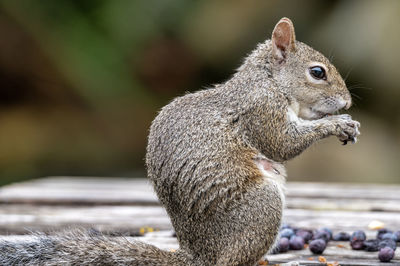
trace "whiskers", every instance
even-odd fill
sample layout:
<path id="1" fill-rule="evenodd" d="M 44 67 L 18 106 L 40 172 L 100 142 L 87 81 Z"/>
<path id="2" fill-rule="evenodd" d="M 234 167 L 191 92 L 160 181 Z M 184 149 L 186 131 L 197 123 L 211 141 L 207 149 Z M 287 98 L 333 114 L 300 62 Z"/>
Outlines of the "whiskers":
<path id="1" fill-rule="evenodd" d="M 351 96 L 359 100 L 362 100 L 362 97 L 353 92 L 350 91 Z"/>
<path id="2" fill-rule="evenodd" d="M 351 67 L 347 72 L 344 78 L 345 83 L 346 82 L 350 74 L 354 68 L 355 67 Z"/>
<path id="3" fill-rule="evenodd" d="M 362 101 L 363 99 L 360 95 L 355 92 L 357 90 L 367 90 L 371 91 L 373 89 L 369 87 L 365 87 L 364 85 L 360 84 L 354 84 L 349 86 L 348 85 L 348 89 L 352 97 L 353 98 L 359 100 L 357 101 Z M 357 106 L 356 102 L 353 102 L 353 105 L 356 106 Z"/>
<path id="4" fill-rule="evenodd" d="M 349 91 L 350 90 L 361 89 L 372 90 L 372 88 L 363 86 L 362 84 L 355 84 L 348 86 Z"/>

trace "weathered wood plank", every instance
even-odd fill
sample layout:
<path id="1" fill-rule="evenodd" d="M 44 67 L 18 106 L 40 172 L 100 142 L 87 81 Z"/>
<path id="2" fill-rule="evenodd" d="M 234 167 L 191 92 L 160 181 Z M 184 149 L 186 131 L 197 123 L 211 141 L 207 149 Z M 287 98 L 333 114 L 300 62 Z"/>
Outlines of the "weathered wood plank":
<path id="1" fill-rule="evenodd" d="M 0 188 L 0 203 L 20 203 L 64 205 L 84 204 L 89 205 L 158 205 L 158 200 L 148 180 L 141 178 L 136 179 L 122 178 L 84 178 L 52 177 L 14 184 Z M 287 208 L 336 209 L 342 210 L 381 211 L 391 211 L 396 212 L 400 211 L 400 185 L 386 185 L 364 184 L 360 185 L 350 184 L 333 184 L 288 182 L 287 187 Z"/>
<path id="2" fill-rule="evenodd" d="M 78 227 L 89 228 L 93 227 L 102 231 L 113 232 L 130 232 L 133 234 L 138 231 L 141 227 L 147 226 L 159 229 L 172 229 L 171 223 L 164 209 L 159 206 L 58 206 L 21 205 L 13 204 L 11 205 L 3 205 L 0 209 L 0 233 L 7 233 L 20 234 L 27 233 L 26 229 L 34 230 L 55 231 L 62 230 L 67 227 Z M 348 231 L 350 232 L 359 229 L 366 230 L 370 221 L 375 220 L 379 220 L 385 223 L 388 228 L 400 230 L 400 213 L 380 212 L 359 212 L 337 211 L 314 210 L 294 209 L 286 209 L 284 212 L 284 222 L 298 227 L 314 229 L 322 227 L 329 227 L 335 230 Z"/>
<path id="3" fill-rule="evenodd" d="M 287 223 L 300 228 L 315 228 L 326 227 L 338 230 L 350 231 L 355 230 L 367 230 L 369 223 L 374 220 L 378 220 L 384 223 L 386 227 L 395 230 L 400 230 L 400 213 L 384 212 L 360 212 L 338 211 L 314 210 L 292 209 L 286 209 L 284 212 L 284 221 Z"/>
<path id="4" fill-rule="evenodd" d="M 94 228 L 111 235 L 123 235 L 128 236 L 137 234 L 140 228 L 147 226 L 162 230 L 173 229 L 164 209 L 160 207 L 157 199 L 147 179 L 109 178 L 76 178 L 63 177 L 36 180 L 24 183 L 10 185 L 0 189 L 0 234 L 27 234 L 27 230 L 51 232 L 64 230 L 69 227 Z M 351 232 L 358 229 L 366 230 L 370 221 L 379 220 L 385 223 L 387 228 L 400 230 L 400 186 L 394 185 L 298 183 L 289 182 L 287 186 L 287 208 L 284 212 L 284 221 L 297 227 L 313 229 L 324 227 L 329 227 L 335 231 L 344 231 Z M 339 261 L 340 265 L 372 265 L 400 265 L 400 251 L 396 251 L 395 260 L 390 264 L 378 263 L 377 254 L 350 250 L 348 245 L 340 249 L 331 242 L 324 255 L 329 262 Z M 285 254 L 271 255 L 266 256 L 271 263 L 277 263 L 298 260 L 304 265 L 323 265 L 307 250 L 291 251 Z M 166 249 L 177 248 L 176 239 L 171 237 L 171 232 L 162 231 L 144 235 L 139 239 Z M 0 236 L 0 237 L 17 240 L 27 236 L 15 236 Z M 377 232 L 367 230 L 367 238 L 373 238 Z M 310 256 L 315 260 L 309 261 Z"/>
<path id="5" fill-rule="evenodd" d="M 163 208 L 159 206 L 94 206 L 90 207 L 64 206 L 60 206 L 18 205 L 3 205 L 0 209 L 0 233 L 6 233 L 19 234 L 30 233 L 26 230 L 41 231 L 61 231 L 66 228 L 72 227 L 93 228 L 106 232 L 115 232 L 127 234 L 136 234 L 140 228 L 145 226 L 152 227 L 159 229 L 171 229 L 172 227 L 170 220 Z"/>
<path id="6" fill-rule="evenodd" d="M 0 232 L 20 233 L 26 228 L 41 230 L 50 228 L 56 230 L 70 226 L 81 226 L 86 227 L 95 226 L 111 231 L 137 230 L 143 226 L 149 226 L 164 229 L 172 228 L 164 210 L 159 207 L 157 199 L 148 181 L 144 179 L 110 178 L 80 178 L 76 179 L 66 178 L 46 178 L 8 186 L 0 190 L 0 198 L 5 202 L 13 202 L 13 204 L 3 204 L 0 210 Z M 288 187 L 287 208 L 285 212 L 285 222 L 301 227 L 316 228 L 324 226 L 346 230 L 365 229 L 371 220 L 382 220 L 389 228 L 400 229 L 400 219 L 399 212 L 393 212 L 400 208 L 400 201 L 372 199 L 365 201 L 361 199 L 314 198 L 323 190 L 331 192 L 335 189 L 328 190 L 332 186 L 339 190 L 347 189 L 341 185 L 329 184 L 325 185 L 312 183 L 308 186 L 302 183 L 290 183 Z M 372 186 L 372 190 L 379 191 L 388 186 Z M 17 204 L 19 198 L 24 203 L 35 201 L 34 205 Z M 303 198 L 298 196 L 304 190 L 306 194 L 315 196 Z M 372 210 L 377 210 L 380 205 L 382 212 L 368 212 Z M 354 186 L 349 186 L 349 190 L 355 190 Z M 142 205 L 156 205 L 146 208 Z M 76 204 L 66 204 L 74 201 Z M 369 188 L 371 185 L 363 185 Z M 312 191 L 318 191 L 314 195 Z M 129 207 L 123 205 L 133 205 Z"/>
<path id="7" fill-rule="evenodd" d="M 0 188 L 0 203 L 9 203 L 50 204 L 57 205 L 68 204 L 72 205 L 76 204 L 99 205 L 107 204 L 108 205 L 158 205 L 158 200 L 152 188 L 147 179 L 111 178 L 78 178 L 56 177 L 54 178 L 46 178 L 20 183 L 13 184 Z"/>
<path id="8" fill-rule="evenodd" d="M 400 200 L 394 200 L 372 199 L 354 199 L 332 198 L 308 198 L 294 197 L 290 195 L 286 197 L 286 207 L 293 209 L 303 209 L 326 210 L 336 210 L 355 211 L 388 212 L 400 212 Z"/>
<path id="9" fill-rule="evenodd" d="M 288 182 L 287 187 L 288 187 L 287 196 L 292 197 L 312 198 L 357 199 L 371 199 L 375 200 L 379 199 L 388 200 L 400 200 L 400 185 L 394 184 L 369 184 L 335 183 L 324 183 L 302 182 Z"/>

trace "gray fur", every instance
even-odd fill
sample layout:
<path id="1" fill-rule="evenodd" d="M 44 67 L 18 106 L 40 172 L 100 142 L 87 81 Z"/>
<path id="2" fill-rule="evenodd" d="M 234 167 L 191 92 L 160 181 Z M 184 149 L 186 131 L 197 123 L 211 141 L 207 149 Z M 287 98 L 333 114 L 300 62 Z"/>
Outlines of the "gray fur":
<path id="1" fill-rule="evenodd" d="M 273 38 L 259 45 L 247 58 L 231 79 L 212 88 L 178 97 L 162 109 L 151 125 L 148 141 L 146 160 L 148 175 L 161 202 L 168 212 L 177 235 L 180 247 L 177 252 L 162 251 L 152 246 L 141 243 L 129 243 L 102 237 L 86 236 L 82 234 L 64 234 L 52 238 L 38 237 L 39 245 L 33 249 L 26 246 L 18 248 L 2 243 L 1 250 L 7 251 L 7 255 L 1 255 L 1 262 L 38 262 L 48 265 L 60 263 L 78 264 L 171 265 L 252 265 L 271 248 L 276 239 L 281 221 L 284 199 L 282 194 L 285 172 L 281 163 L 296 156 L 318 140 L 333 135 L 344 141 L 353 140 L 357 137 L 359 124 L 347 115 L 323 116 L 344 107 L 351 107 L 351 98 L 344 82 L 335 68 L 323 55 L 304 44 L 295 40 L 293 24 L 285 17 L 275 27 Z M 326 65 L 328 76 L 326 81 L 316 83 L 305 76 L 312 61 Z"/>
<path id="2" fill-rule="evenodd" d="M 0 241 L 0 265 L 24 265 L 28 266 L 41 265 L 122 265 L 172 265 L 176 262 L 181 261 L 179 252 L 175 253 L 160 250 L 154 246 L 137 241 L 132 243 L 126 239 L 119 237 L 106 237 L 100 234 L 93 234 L 78 230 L 61 232 L 55 235 L 48 236 L 43 234 L 35 234 L 33 240 L 29 242 L 5 241 Z"/>

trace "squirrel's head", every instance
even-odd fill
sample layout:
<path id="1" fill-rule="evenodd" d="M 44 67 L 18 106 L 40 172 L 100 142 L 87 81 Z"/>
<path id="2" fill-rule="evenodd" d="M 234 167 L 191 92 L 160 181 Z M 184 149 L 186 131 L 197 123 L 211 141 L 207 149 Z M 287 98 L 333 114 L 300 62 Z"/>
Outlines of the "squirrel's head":
<path id="1" fill-rule="evenodd" d="M 348 109 L 351 105 L 351 97 L 344 81 L 338 71 L 327 58 L 317 51 L 303 43 L 296 41 L 294 27 L 290 19 L 286 18 L 282 18 L 276 25 L 272 34 L 272 38 L 259 46 L 249 58 L 253 63 L 253 67 L 255 66 L 261 70 L 268 71 L 268 75 L 272 76 L 277 88 L 284 91 L 285 94 L 295 102 L 297 112 L 299 117 L 305 119 L 317 119 L 343 108 Z"/>
<path id="2" fill-rule="evenodd" d="M 270 63 L 273 77 L 279 86 L 285 88 L 289 94 L 298 104 L 298 117 L 306 119 L 317 119 L 343 108 L 348 109 L 351 105 L 351 97 L 344 81 L 336 69 L 325 56 L 303 43 L 296 41 L 294 27 L 290 19 L 286 18 L 282 18 L 275 27 L 272 34 L 271 43 Z"/>

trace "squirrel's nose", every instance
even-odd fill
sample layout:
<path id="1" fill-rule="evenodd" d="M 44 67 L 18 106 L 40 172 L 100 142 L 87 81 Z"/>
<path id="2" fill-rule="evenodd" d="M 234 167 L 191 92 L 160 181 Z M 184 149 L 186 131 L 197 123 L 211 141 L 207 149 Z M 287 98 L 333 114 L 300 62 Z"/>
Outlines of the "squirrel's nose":
<path id="1" fill-rule="evenodd" d="M 352 103 L 352 102 L 353 101 L 349 100 L 345 102 L 347 103 L 346 104 L 344 108 L 347 110 L 351 107 Z"/>
<path id="2" fill-rule="evenodd" d="M 350 108 L 352 104 L 351 98 L 345 99 L 344 100 L 341 96 L 338 101 L 339 105 L 339 109 L 345 108 L 346 110 Z"/>
<path id="3" fill-rule="evenodd" d="M 352 103 L 352 99 L 350 93 L 348 93 L 345 98 L 345 104 L 344 108 L 347 110 L 351 107 Z"/>

